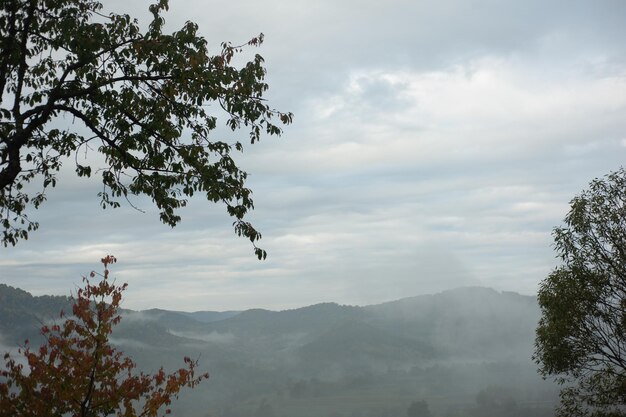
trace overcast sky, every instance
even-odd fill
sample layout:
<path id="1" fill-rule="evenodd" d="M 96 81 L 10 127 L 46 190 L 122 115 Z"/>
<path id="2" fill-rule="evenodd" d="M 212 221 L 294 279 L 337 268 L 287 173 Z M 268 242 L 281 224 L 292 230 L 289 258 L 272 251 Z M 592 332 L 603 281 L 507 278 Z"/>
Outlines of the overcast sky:
<path id="1" fill-rule="evenodd" d="M 241 1 L 171 0 L 167 21 L 171 29 L 193 19 L 216 52 L 224 40 L 242 43 L 261 32 L 267 36 L 261 49 L 247 51 L 249 57 L 258 52 L 266 58 L 270 88 L 268 99 L 275 108 L 295 113 L 295 120 L 280 139 L 268 138 L 246 149 L 239 161 L 249 173 L 257 210 L 249 218 L 263 234 L 260 244 L 269 254 L 267 261 L 257 261 L 247 240 L 235 237 L 225 209 L 194 197 L 175 230 L 161 224 L 149 200 L 134 199 L 145 215 L 131 208 L 101 211 L 97 200 L 98 182 L 73 178 L 71 163 L 44 206 L 30 215 L 41 223 L 40 230 L 14 248 L 0 248 L 0 281 L 37 294 L 68 294 L 105 254 L 114 254 L 119 261 L 112 271 L 118 282 L 129 282 L 124 307 L 138 309 L 221 310 L 254 308 L 286 309 L 327 301 L 362 305 L 476 284 L 534 295 L 540 282 L 557 264 L 552 247 L 551 229 L 562 222 L 570 200 L 593 179 L 619 168 L 626 158 L 626 3 L 621 0 L 568 1 L 532 0 L 401 0 L 373 1 L 339 0 Z M 110 11 L 133 13 L 145 22 L 148 2 L 105 1 Z"/>

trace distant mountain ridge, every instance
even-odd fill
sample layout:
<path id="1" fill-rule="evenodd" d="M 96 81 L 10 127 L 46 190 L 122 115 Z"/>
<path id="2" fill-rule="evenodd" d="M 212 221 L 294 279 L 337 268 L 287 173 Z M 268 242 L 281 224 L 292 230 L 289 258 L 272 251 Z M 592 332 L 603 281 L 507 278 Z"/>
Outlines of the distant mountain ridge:
<path id="1" fill-rule="evenodd" d="M 201 347 L 208 352 L 228 350 L 231 354 L 250 359 L 256 366 L 283 367 L 282 359 L 289 357 L 288 363 L 297 363 L 299 368 L 308 372 L 323 372 L 333 368 L 350 368 L 378 363 L 393 367 L 405 362 L 424 363 L 454 358 L 474 361 L 513 358 L 530 358 L 539 311 L 535 297 L 481 287 L 466 287 L 430 295 L 421 295 L 363 307 L 325 303 L 281 311 L 254 309 L 238 312 L 184 312 L 154 309 L 140 311 L 124 310 L 122 323 L 114 330 L 114 340 L 132 350 L 144 345 L 164 349 L 189 346 Z M 58 317 L 58 310 L 69 309 L 70 297 L 46 296 L 35 297 L 22 290 L 3 285 L 0 289 L 0 336 L 5 344 L 18 344 L 27 338 L 37 340 L 38 329 L 43 320 Z"/>
<path id="2" fill-rule="evenodd" d="M 260 308 L 253 308 L 246 310 L 213 311 L 205 310 L 191 312 L 176 310 L 166 310 L 157 307 L 145 310 L 128 310 L 139 312 L 164 312 L 180 314 L 201 322 L 213 322 L 233 317 L 243 312 L 251 312 L 286 313 L 312 311 L 323 311 L 328 309 L 341 308 L 357 309 L 361 308 L 372 309 L 377 309 L 385 306 L 394 305 L 411 304 L 417 301 L 421 302 L 428 299 L 435 298 L 452 300 L 456 298 L 466 299 L 467 295 L 495 295 L 518 300 L 523 299 L 532 304 L 536 301 L 536 297 L 525 295 L 510 291 L 498 291 L 489 287 L 473 286 L 466 286 L 431 294 L 425 294 L 407 297 L 396 300 L 362 306 L 354 305 L 342 305 L 335 302 L 324 302 L 301 307 L 282 310 L 271 310 Z M 28 307 L 44 314 L 51 314 L 50 310 L 56 306 L 65 306 L 71 298 L 70 296 L 47 295 L 35 296 L 24 290 L 19 288 L 0 283 L 0 306 L 5 308 L 9 307 L 13 308 Z"/>
<path id="3" fill-rule="evenodd" d="M 206 416 L 201 405 L 207 402 L 221 409 L 217 416 L 236 417 L 254 417 L 256 409 L 268 398 L 280 409 L 288 410 L 279 415 L 316 416 L 322 412 L 330 416 L 335 408 L 362 410 L 373 395 L 385 404 L 399 398 L 408 403 L 419 392 L 438 408 L 448 402 L 468 402 L 482 388 L 505 385 L 523 394 L 519 401 L 544 401 L 544 386 L 531 359 L 535 330 L 539 317 L 539 308 L 535 297 L 479 287 L 466 287 L 430 295 L 421 295 L 363 307 L 324 303 L 281 311 L 257 309 L 221 312 L 210 311 L 186 312 L 152 309 L 140 311 L 122 310 L 122 322 L 115 328 L 111 338 L 112 343 L 136 360 L 142 369 L 153 370 L 161 366 L 178 367 L 183 356 L 198 357 L 201 363 L 212 375 L 209 383 L 198 388 L 202 399 L 184 403 L 189 415 Z M 0 284 L 0 346 L 16 346 L 27 338 L 36 343 L 38 330 L 43 322 L 57 318 L 61 309 L 69 311 L 70 297 L 46 296 L 36 297 L 22 290 Z M 326 408 L 311 408 L 311 400 L 331 394 L 333 399 L 325 399 Z M 395 414 L 404 415 L 405 409 Z"/>

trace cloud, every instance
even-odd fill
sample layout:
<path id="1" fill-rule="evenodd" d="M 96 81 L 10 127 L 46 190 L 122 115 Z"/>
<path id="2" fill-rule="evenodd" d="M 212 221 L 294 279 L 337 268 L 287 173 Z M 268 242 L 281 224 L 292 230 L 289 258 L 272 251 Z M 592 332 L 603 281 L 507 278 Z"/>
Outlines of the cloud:
<path id="1" fill-rule="evenodd" d="M 263 30 L 267 41 L 259 51 L 267 60 L 271 105 L 295 113 L 295 122 L 281 139 L 265 139 L 236 158 L 250 175 L 256 208 L 249 218 L 263 233 L 261 244 L 271 256 L 262 264 L 253 258 L 250 243 L 232 236 L 231 221 L 221 207 L 210 206 L 201 198 L 191 198 L 180 226 L 172 230 L 162 225 L 150 200 L 138 198 L 132 202 L 148 212 L 144 215 L 127 206 L 118 210 L 99 210 L 97 181 L 74 180 L 70 163 L 38 216 L 42 226 L 27 242 L 0 252 L 2 280 L 35 293 L 67 294 L 109 252 L 121 260 L 113 268 L 115 278 L 130 284 L 124 306 L 137 309 L 156 307 L 184 310 L 224 310 L 254 307 L 286 308 L 326 301 L 363 304 L 466 285 L 482 285 L 534 294 L 538 283 L 555 265 L 550 233 L 568 211 L 568 201 L 592 179 L 619 167 L 626 158 L 626 49 L 621 40 L 626 37 L 626 5 L 611 0 L 560 2 L 443 1 L 426 3 L 398 0 L 391 3 L 361 2 L 228 2 L 215 14 L 208 3 L 193 0 L 182 6 L 173 4 L 167 18 L 169 27 L 180 26 L 186 19 L 198 20 L 213 49 L 223 40 L 243 41 Z M 114 1 L 110 9 L 148 14 L 143 4 Z"/>
<path id="2" fill-rule="evenodd" d="M 1 354 L 8 353 L 12 353 L 16 352 L 19 347 L 17 346 L 9 345 L 5 343 L 2 334 L 0 334 L 0 352 Z"/>
<path id="3" fill-rule="evenodd" d="M 135 349 L 150 349 L 148 350 L 158 349 L 152 344 L 142 342 L 137 340 L 124 338 L 109 337 L 109 341 L 112 345 L 116 346 L 127 347 Z"/>
<path id="4" fill-rule="evenodd" d="M 229 345 L 235 343 L 236 339 L 235 335 L 229 332 L 227 333 L 221 333 L 214 331 L 209 333 L 187 332 L 178 332 L 170 330 L 169 329 L 169 333 L 175 336 L 194 339 L 199 340 L 213 344 L 224 345 Z"/>

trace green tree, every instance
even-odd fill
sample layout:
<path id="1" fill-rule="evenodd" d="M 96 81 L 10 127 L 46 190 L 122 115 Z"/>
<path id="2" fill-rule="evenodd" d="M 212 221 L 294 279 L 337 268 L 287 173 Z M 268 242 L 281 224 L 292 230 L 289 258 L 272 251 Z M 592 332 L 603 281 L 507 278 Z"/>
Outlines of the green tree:
<path id="1" fill-rule="evenodd" d="M 565 225 L 554 229 L 555 248 L 562 262 L 540 285 L 538 300 L 542 314 L 536 333 L 535 358 L 544 377 L 552 376 L 565 387 L 561 390 L 561 405 L 558 410 L 559 416 L 626 416 L 626 171 L 622 169 L 603 178 L 592 181 L 589 188 L 571 201 L 571 208 L 565 219 Z"/>
<path id="2" fill-rule="evenodd" d="M 228 143 L 210 138 L 210 133 L 218 126 L 217 115 L 224 114 L 224 124 L 233 130 L 245 127 L 253 144 L 264 134 L 280 135 L 280 125 L 292 122 L 292 114 L 272 110 L 262 97 L 267 88 L 263 58 L 258 55 L 238 68 L 230 64 L 243 47 L 222 43 L 220 53 L 210 55 L 206 39 L 197 34 L 198 26 L 190 21 L 174 33 L 163 33 L 164 13 L 168 8 L 168 0 L 160 0 L 149 8 L 153 18 L 143 32 L 137 21 L 126 14 L 104 13 L 101 2 L 90 0 L 3 0 L 0 7 L 0 216 L 3 230 L 2 243 L 14 245 L 39 225 L 28 217 L 27 207 L 38 208 L 46 198 L 46 190 L 56 185 L 59 168 L 70 157 L 74 157 L 76 175 L 86 177 L 99 173 L 104 187 L 99 194 L 102 207 L 118 207 L 130 195 L 148 195 L 159 209 L 161 221 L 173 227 L 181 220 L 177 210 L 186 205 L 187 199 L 195 194 L 204 194 L 210 202 L 225 204 L 228 214 L 234 217 L 235 232 L 255 243 L 261 236 L 243 217 L 253 206 L 251 192 L 245 185 L 247 174 L 238 167 L 232 157 L 232 150 L 243 151 L 242 142 Z M 104 161 L 101 165 L 79 157 L 89 150 L 96 150 Z M 248 46 L 259 46 L 263 40 L 263 34 L 247 42 Z M 256 255 L 262 259 L 266 252 L 254 246 Z M 26 185 L 35 180 L 36 188 Z"/>
<path id="3" fill-rule="evenodd" d="M 188 358 L 184 359 L 186 367 L 167 375 L 162 368 L 155 374 L 151 375 L 136 372 L 136 364 L 110 344 L 109 337 L 114 327 L 121 319 L 118 310 L 126 284 L 117 287 L 109 279 L 108 265 L 115 262 L 115 257 L 109 256 L 102 259 L 104 272 L 99 283 L 94 285 L 84 277 L 85 286 L 77 291 L 72 310 L 72 316 L 61 315 L 63 323 L 42 327 L 41 332 L 47 342 L 38 349 L 32 350 L 27 346 L 19 351 L 23 356 L 23 361 L 14 360 L 8 353 L 4 355 L 5 369 L 0 371 L 0 417 L 24 417 L 57 416 L 91 417 L 112 415 L 128 417 L 154 417 L 171 412 L 166 408 L 184 387 L 194 387 L 209 374 L 196 375 L 197 362 Z M 90 276 L 94 278 L 97 274 L 92 272 Z"/>

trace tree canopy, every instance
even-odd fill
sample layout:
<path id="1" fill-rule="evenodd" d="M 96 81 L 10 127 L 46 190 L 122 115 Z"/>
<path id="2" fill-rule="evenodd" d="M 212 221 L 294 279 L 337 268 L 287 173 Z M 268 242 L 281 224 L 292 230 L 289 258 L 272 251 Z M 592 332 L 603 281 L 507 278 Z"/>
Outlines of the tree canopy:
<path id="1" fill-rule="evenodd" d="M 564 387 L 561 392 L 560 416 L 626 416 L 626 171 L 621 169 L 604 178 L 591 181 L 589 188 L 571 201 L 571 208 L 565 219 L 565 225 L 554 229 L 555 248 L 563 263 L 558 267 L 541 283 L 538 299 L 542 314 L 536 333 L 536 359 L 544 376 L 554 376 Z"/>
<path id="2" fill-rule="evenodd" d="M 253 206 L 251 191 L 244 185 L 248 174 L 240 169 L 232 157 L 233 150 L 243 151 L 243 143 L 214 140 L 210 135 L 218 125 L 218 115 L 224 115 L 224 124 L 233 130 L 245 127 L 253 144 L 264 134 L 281 135 L 280 125 L 292 122 L 292 115 L 272 109 L 262 97 L 269 86 L 263 81 L 266 73 L 261 55 L 238 67 L 231 62 L 247 46 L 259 46 L 263 40 L 263 34 L 240 46 L 223 43 L 218 54 L 210 55 L 207 41 L 200 35 L 196 23 L 188 22 L 178 31 L 164 33 L 164 13 L 168 8 L 168 0 L 160 0 L 149 8 L 153 18 L 143 31 L 137 20 L 126 14 L 104 13 L 101 2 L 90 0 L 5 0 L 0 9 L 0 214 L 3 230 L 2 243 L 14 245 L 39 226 L 29 215 L 28 207 L 38 208 L 45 200 L 47 189 L 56 185 L 60 166 L 74 156 L 76 174 L 81 177 L 100 175 L 103 187 L 99 195 L 102 207 L 117 207 L 131 195 L 148 195 L 159 209 L 161 221 L 173 227 L 181 220 L 178 211 L 195 193 L 204 194 L 209 202 L 224 203 L 233 219 L 236 233 L 255 243 L 261 236 L 244 217 Z M 95 149 L 105 159 L 102 167 L 80 155 Z M 266 252 L 254 246 L 256 255 L 262 259 Z"/>
<path id="3" fill-rule="evenodd" d="M 73 304 L 71 317 L 61 313 L 61 322 L 43 326 L 41 332 L 47 342 L 38 349 L 33 350 L 27 345 L 18 351 L 23 357 L 17 360 L 8 353 L 4 355 L 5 367 L 0 370 L 0 417 L 63 416 L 85 417 L 114 415 L 128 417 L 154 417 L 170 413 L 168 407 L 184 387 L 192 388 L 204 379 L 208 378 L 208 374 L 196 375 L 197 361 L 184 357 L 185 367 L 168 375 L 162 368 L 152 375 L 137 372 L 135 363 L 110 344 L 109 337 L 114 327 L 121 319 L 118 311 L 126 285 L 116 286 L 109 278 L 109 265 L 115 262 L 115 257 L 108 256 L 103 259 L 104 273 L 100 276 L 92 271 L 90 278 L 101 278 L 99 283 L 93 285 L 88 278 L 84 278 L 84 287 L 78 290 Z"/>

